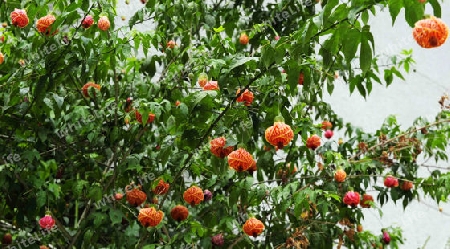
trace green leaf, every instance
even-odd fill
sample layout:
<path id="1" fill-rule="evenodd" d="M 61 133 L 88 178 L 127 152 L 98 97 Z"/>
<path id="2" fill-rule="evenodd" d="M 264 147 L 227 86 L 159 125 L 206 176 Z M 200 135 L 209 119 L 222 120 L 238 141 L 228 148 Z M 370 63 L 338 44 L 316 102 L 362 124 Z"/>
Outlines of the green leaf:
<path id="1" fill-rule="evenodd" d="M 362 35 L 361 39 L 360 56 L 360 66 L 362 70 L 364 73 L 368 71 L 370 69 L 372 60 L 372 50 L 369 44 L 369 41 L 366 35 L 364 34 L 367 32 L 363 32 Z"/>
<path id="2" fill-rule="evenodd" d="M 220 28 L 213 28 L 213 30 L 217 33 L 223 32 L 225 29 L 223 26 L 218 27 Z"/>
<path id="3" fill-rule="evenodd" d="M 120 210 L 115 209 L 111 208 L 110 211 L 110 220 L 112 221 L 112 225 L 118 224 L 122 222 L 123 214 Z"/>
<path id="4" fill-rule="evenodd" d="M 36 193 L 36 204 L 37 208 L 41 208 L 42 207 L 46 204 L 47 200 L 47 193 L 45 191 L 41 190 Z"/>
<path id="5" fill-rule="evenodd" d="M 423 18 L 424 12 L 424 5 L 420 4 L 416 1 L 405 0 L 405 18 L 408 23 L 411 26 L 409 27 L 414 27 L 415 23 Z"/>
<path id="6" fill-rule="evenodd" d="M 355 56 L 357 50 L 360 42 L 361 42 L 361 34 L 359 30 L 355 29 L 351 29 L 345 34 L 343 44 L 343 50 L 345 58 L 348 63 L 350 63 Z"/>
<path id="7" fill-rule="evenodd" d="M 392 19 L 392 26 L 395 22 L 396 18 L 398 15 L 400 11 L 404 6 L 404 2 L 405 0 L 388 0 L 388 3 L 389 11 L 391 15 Z M 411 0 L 406 0 L 408 2 L 414 2 Z"/>

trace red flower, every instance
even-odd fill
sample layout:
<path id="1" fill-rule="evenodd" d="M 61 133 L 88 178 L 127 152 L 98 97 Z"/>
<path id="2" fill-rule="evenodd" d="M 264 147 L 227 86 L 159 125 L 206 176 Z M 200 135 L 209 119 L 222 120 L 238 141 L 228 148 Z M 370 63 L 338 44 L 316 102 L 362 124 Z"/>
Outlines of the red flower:
<path id="1" fill-rule="evenodd" d="M 332 130 L 327 130 L 324 135 L 327 139 L 330 139 L 334 134 Z"/>
<path id="2" fill-rule="evenodd" d="M 129 204 L 136 207 L 142 205 L 140 204 L 144 203 L 147 198 L 147 197 L 146 193 L 136 188 L 133 189 L 129 191 L 126 191 L 126 199 Z"/>
<path id="3" fill-rule="evenodd" d="M 51 215 L 47 214 L 39 220 L 40 227 L 43 229 L 52 229 L 55 224 L 55 220 L 53 219 Z"/>
<path id="4" fill-rule="evenodd" d="M 187 218 L 189 214 L 188 208 L 182 205 L 176 205 L 171 211 L 171 217 L 175 220 L 179 222 L 184 220 L 187 219 Z"/>
<path id="5" fill-rule="evenodd" d="M 385 178 L 384 182 L 384 186 L 389 188 L 394 187 L 398 187 L 399 185 L 398 179 L 390 175 L 389 175 Z"/>
<path id="6" fill-rule="evenodd" d="M 404 191 L 408 191 L 412 189 L 413 187 L 413 182 L 409 181 L 403 181 L 400 186 L 400 188 Z"/>
<path id="7" fill-rule="evenodd" d="M 15 10 L 11 12 L 10 16 L 12 21 L 12 25 L 22 28 L 26 27 L 28 25 L 29 21 L 26 11 L 22 9 L 18 9 L 16 8 Z"/>
<path id="8" fill-rule="evenodd" d="M 209 81 L 203 86 L 203 90 L 217 90 L 219 89 L 218 82 L 216 81 Z"/>
<path id="9" fill-rule="evenodd" d="M 374 201 L 373 196 L 368 194 L 364 194 L 362 200 L 360 202 L 361 207 L 364 208 L 369 208 L 371 207 L 371 203 Z"/>
<path id="10" fill-rule="evenodd" d="M 89 28 L 93 25 L 94 21 L 93 17 L 90 15 L 89 15 L 85 17 L 81 24 L 83 28 L 87 29 L 88 28 Z"/>
<path id="11" fill-rule="evenodd" d="M 358 192 L 350 191 L 348 191 L 345 195 L 343 199 L 343 203 L 350 206 L 355 207 L 360 203 L 360 196 Z"/>
<path id="12" fill-rule="evenodd" d="M 245 89 L 244 93 L 243 93 L 237 98 L 237 102 L 245 102 L 243 103 L 247 106 L 250 106 L 252 104 L 254 97 L 253 93 L 247 89 Z M 238 89 L 236 94 L 237 96 L 240 92 L 240 89 Z"/>
<path id="13" fill-rule="evenodd" d="M 138 122 L 142 124 L 142 114 L 140 114 L 138 110 L 135 110 L 135 117 Z M 147 124 L 153 122 L 156 116 L 154 115 L 156 114 L 149 113 L 148 115 Z"/>
<path id="14" fill-rule="evenodd" d="M 238 150 L 231 152 L 228 156 L 228 163 L 230 167 L 239 172 L 248 170 L 254 164 L 254 160 L 252 155 L 244 149 L 243 148 L 239 148 Z"/>
<path id="15" fill-rule="evenodd" d="M 245 223 L 243 226 L 243 229 L 246 234 L 250 236 L 256 237 L 260 234 L 262 233 L 265 228 L 264 224 L 259 220 L 255 218 L 249 218 Z"/>
<path id="16" fill-rule="evenodd" d="M 224 158 L 224 157 L 229 155 L 233 150 L 234 149 L 233 146 L 231 146 L 225 147 L 226 141 L 227 140 L 223 137 L 218 137 L 220 138 L 216 138 L 210 141 L 210 149 L 211 153 L 220 158 Z"/>

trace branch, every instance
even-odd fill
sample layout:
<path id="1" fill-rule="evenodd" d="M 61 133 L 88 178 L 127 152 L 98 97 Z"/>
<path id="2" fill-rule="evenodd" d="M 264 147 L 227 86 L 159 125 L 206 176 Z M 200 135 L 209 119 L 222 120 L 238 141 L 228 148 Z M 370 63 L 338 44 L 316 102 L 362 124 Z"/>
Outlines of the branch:
<path id="1" fill-rule="evenodd" d="M 396 137 L 391 138 L 372 146 L 366 150 L 365 151 L 361 151 L 358 153 L 352 156 L 349 160 L 349 162 L 354 162 L 356 158 L 360 157 L 363 153 L 369 152 L 374 150 L 379 147 L 385 146 L 385 145 L 398 139 L 401 137 L 417 132 L 423 129 L 424 129 L 444 123 L 450 122 L 450 119 L 444 119 L 432 123 L 422 127 L 416 128 L 396 136 Z"/>

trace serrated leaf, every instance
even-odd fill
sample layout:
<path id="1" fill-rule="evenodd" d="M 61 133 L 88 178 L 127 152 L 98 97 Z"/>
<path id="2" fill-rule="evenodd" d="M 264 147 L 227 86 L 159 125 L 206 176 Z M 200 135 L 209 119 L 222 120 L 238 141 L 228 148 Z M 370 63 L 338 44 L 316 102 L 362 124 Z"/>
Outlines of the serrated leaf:
<path id="1" fill-rule="evenodd" d="M 364 34 L 366 32 L 364 32 L 361 38 L 360 57 L 360 66 L 362 70 L 364 73 L 368 71 L 370 69 L 372 60 L 372 50 L 369 44 L 369 42 L 367 38 Z"/>
<path id="2" fill-rule="evenodd" d="M 110 209 L 110 220 L 112 221 L 112 225 L 121 223 L 122 222 L 123 214 L 120 210 L 114 209 Z"/>

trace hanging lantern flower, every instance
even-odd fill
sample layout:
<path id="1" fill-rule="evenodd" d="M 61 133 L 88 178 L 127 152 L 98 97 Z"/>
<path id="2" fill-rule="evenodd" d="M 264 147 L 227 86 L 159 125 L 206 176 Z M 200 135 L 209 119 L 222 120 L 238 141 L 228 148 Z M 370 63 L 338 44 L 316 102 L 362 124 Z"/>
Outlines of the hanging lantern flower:
<path id="1" fill-rule="evenodd" d="M 145 227 L 150 227 L 148 226 L 154 227 L 158 225 L 162 220 L 164 216 L 164 214 L 162 211 L 158 211 L 153 207 L 149 207 L 151 208 L 144 208 L 140 209 L 138 217 L 138 221 Z"/>
<path id="2" fill-rule="evenodd" d="M 211 153 L 220 158 L 224 158 L 224 157 L 229 155 L 233 150 L 234 149 L 233 146 L 231 146 L 225 147 L 226 143 L 226 139 L 223 137 L 218 137 L 220 138 L 216 138 L 210 141 L 210 149 Z"/>
<path id="3" fill-rule="evenodd" d="M 253 93 L 247 89 L 245 89 L 245 91 L 238 97 L 236 101 L 239 102 L 245 102 L 243 103 L 247 106 L 250 106 L 252 104 L 254 97 Z M 240 89 L 238 89 L 236 95 L 239 95 L 240 91 Z"/>
<path id="4" fill-rule="evenodd" d="M 274 125 L 266 129 L 265 133 L 265 137 L 266 141 L 267 141 L 278 149 L 281 149 L 292 141 L 294 135 L 293 131 L 290 126 L 284 123 L 284 119 L 280 116 L 279 116 L 275 118 L 275 120 Z"/>
<path id="5" fill-rule="evenodd" d="M 254 160 L 252 155 L 244 149 L 240 148 L 235 151 L 231 152 L 228 156 L 228 163 L 230 167 L 239 172 L 245 171 L 249 169 L 254 164 Z"/>
<path id="6" fill-rule="evenodd" d="M 107 16 L 101 16 L 98 21 L 97 24 L 98 28 L 103 31 L 105 31 L 109 29 L 110 27 L 110 22 Z"/>
<path id="7" fill-rule="evenodd" d="M 159 195 L 163 195 L 167 193 L 169 189 L 170 185 L 170 184 L 165 182 L 163 179 L 159 179 L 158 185 L 152 190 L 154 194 Z"/>
<path id="8" fill-rule="evenodd" d="M 12 25 L 16 26 L 20 28 L 23 28 L 27 26 L 29 22 L 29 19 L 25 10 L 16 8 L 14 11 L 12 11 L 10 15 L 11 19 Z"/>
<path id="9" fill-rule="evenodd" d="M 355 207 L 360 203 L 360 194 L 357 192 L 352 191 L 348 191 L 345 195 L 343 199 L 343 203 L 350 206 Z"/>
<path id="10" fill-rule="evenodd" d="M 197 205 L 203 201 L 204 199 L 204 194 L 202 189 L 196 186 L 192 186 L 185 191 L 183 195 L 183 198 L 185 201 L 193 206 Z"/>
<path id="11" fill-rule="evenodd" d="M 90 96 L 88 90 L 89 92 L 89 88 L 93 87 L 98 90 L 102 89 L 101 88 L 101 86 L 97 84 L 96 84 L 93 82 L 89 82 L 87 83 L 82 87 L 82 91 L 83 95 L 85 98 L 89 98 Z M 95 96 L 95 91 L 94 93 L 94 98 Z"/>
<path id="12" fill-rule="evenodd" d="M 312 135 L 312 136 L 308 138 L 306 142 L 306 146 L 311 149 L 314 150 L 321 145 L 321 141 L 320 137 L 316 135 Z"/>
<path id="13" fill-rule="evenodd" d="M 204 201 L 208 201 L 212 199 L 213 196 L 212 192 L 208 190 L 204 190 Z"/>
<path id="14" fill-rule="evenodd" d="M 449 33 L 449 29 L 447 25 L 440 19 L 433 16 L 432 17 L 425 19 L 417 21 L 413 30 L 413 37 L 421 48 L 433 48 L 438 47 L 445 43 Z"/>
<path id="15" fill-rule="evenodd" d="M 40 227 L 43 229 L 47 229 L 48 230 L 52 229 L 55 224 L 55 220 L 52 217 L 50 213 L 46 213 L 46 215 L 39 220 Z"/>
<path id="16" fill-rule="evenodd" d="M 137 188 L 135 188 L 129 191 L 126 191 L 126 199 L 129 204 L 136 207 L 142 205 L 140 204 L 144 203 L 147 198 L 147 197 L 146 193 Z M 127 187 L 126 190 L 128 187 L 127 185 Z"/>
<path id="17" fill-rule="evenodd" d="M 363 208 L 370 208 L 372 203 L 374 202 L 373 196 L 369 194 L 363 194 L 362 200 L 360 202 L 360 206 Z"/>
<path id="18" fill-rule="evenodd" d="M 50 35 L 51 27 L 52 24 L 56 21 L 56 17 L 50 14 L 47 15 L 37 20 L 36 25 L 37 30 L 41 33 L 43 33 L 46 35 Z M 51 35 L 55 35 L 58 31 L 56 31 Z"/>
<path id="19" fill-rule="evenodd" d="M 265 227 L 263 223 L 259 220 L 255 218 L 249 218 L 245 223 L 243 226 L 243 229 L 246 234 L 250 236 L 252 236 L 256 238 L 258 235 L 262 233 Z"/>
<path id="20" fill-rule="evenodd" d="M 216 81 L 209 81 L 203 86 L 203 90 L 217 90 L 219 89 L 218 82 Z"/>
<path id="21" fill-rule="evenodd" d="M 187 219 L 187 218 L 189 214 L 188 208 L 182 205 L 178 205 L 173 208 L 172 207 L 171 213 L 171 217 L 175 220 L 179 222 L 183 221 L 183 220 Z"/>

